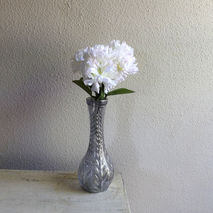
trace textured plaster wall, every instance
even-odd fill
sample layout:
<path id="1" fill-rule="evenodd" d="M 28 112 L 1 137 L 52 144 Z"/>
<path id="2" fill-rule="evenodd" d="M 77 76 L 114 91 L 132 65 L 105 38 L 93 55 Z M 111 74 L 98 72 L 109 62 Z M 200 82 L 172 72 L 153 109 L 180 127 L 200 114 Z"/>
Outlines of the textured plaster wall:
<path id="1" fill-rule="evenodd" d="M 0 168 L 19 169 L 66 170 L 76 170 L 80 160 L 86 151 L 88 142 L 89 127 L 87 107 L 85 102 L 86 94 L 70 82 L 73 77 L 71 70 L 71 58 L 77 49 L 98 43 L 106 43 L 114 39 L 126 40 L 130 45 L 134 47 L 140 70 L 139 74 L 131 77 L 121 85 L 137 91 L 134 95 L 115 97 L 110 98 L 107 108 L 105 124 L 105 140 L 115 165 L 115 170 L 123 173 L 124 178 L 133 213 L 213 213 L 213 0 L 207 0 L 21 0 L 0 0 Z"/>

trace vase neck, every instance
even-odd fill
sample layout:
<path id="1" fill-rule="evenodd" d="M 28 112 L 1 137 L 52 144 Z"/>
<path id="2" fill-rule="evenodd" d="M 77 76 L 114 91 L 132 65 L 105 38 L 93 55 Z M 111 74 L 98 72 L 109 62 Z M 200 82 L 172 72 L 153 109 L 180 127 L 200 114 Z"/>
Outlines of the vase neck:
<path id="1" fill-rule="evenodd" d="M 89 149 L 92 149 L 92 151 L 97 151 L 95 152 L 101 151 L 105 148 L 104 141 L 104 120 L 105 110 L 107 102 L 107 100 L 105 100 L 97 101 L 91 98 L 88 98 L 87 101 L 90 118 L 90 136 Z"/>

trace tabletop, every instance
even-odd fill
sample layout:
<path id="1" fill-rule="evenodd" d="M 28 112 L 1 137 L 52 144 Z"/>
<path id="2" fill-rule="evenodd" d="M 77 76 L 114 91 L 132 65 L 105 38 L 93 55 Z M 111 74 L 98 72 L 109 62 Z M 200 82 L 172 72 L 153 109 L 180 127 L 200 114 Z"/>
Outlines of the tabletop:
<path id="1" fill-rule="evenodd" d="M 89 193 L 82 190 L 79 185 L 76 173 L 66 172 L 35 171 L 13 170 L 0 170 L 0 212 L 7 213 L 74 213 L 130 213 L 127 197 L 122 179 L 120 174 L 115 175 L 114 179 L 108 190 L 106 192 L 98 193 Z"/>

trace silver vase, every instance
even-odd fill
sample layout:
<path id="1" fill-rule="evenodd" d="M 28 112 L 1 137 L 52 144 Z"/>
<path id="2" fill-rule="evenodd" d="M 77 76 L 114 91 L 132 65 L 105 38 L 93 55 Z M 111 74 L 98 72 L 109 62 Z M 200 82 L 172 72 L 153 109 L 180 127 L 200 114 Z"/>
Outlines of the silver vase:
<path id="1" fill-rule="evenodd" d="M 82 188 L 87 191 L 95 193 L 100 192 L 106 191 L 111 183 L 114 175 L 114 171 L 112 163 L 110 158 L 105 147 L 104 140 L 104 117 L 107 100 L 96 100 L 92 98 L 87 98 L 87 103 L 89 111 L 90 119 L 90 135 L 89 146 L 87 152 L 81 162 L 79 167 L 78 174 L 79 181 Z"/>

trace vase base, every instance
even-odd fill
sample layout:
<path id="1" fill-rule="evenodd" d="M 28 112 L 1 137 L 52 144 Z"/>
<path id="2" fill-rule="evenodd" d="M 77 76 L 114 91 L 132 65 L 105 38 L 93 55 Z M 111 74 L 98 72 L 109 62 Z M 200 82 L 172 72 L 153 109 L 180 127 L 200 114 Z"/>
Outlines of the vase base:
<path id="1" fill-rule="evenodd" d="M 97 190 L 89 189 L 83 186 L 80 187 L 85 191 L 89 193 L 97 193 L 106 192 L 107 191 L 109 187 L 105 189 L 99 190 Z"/>

